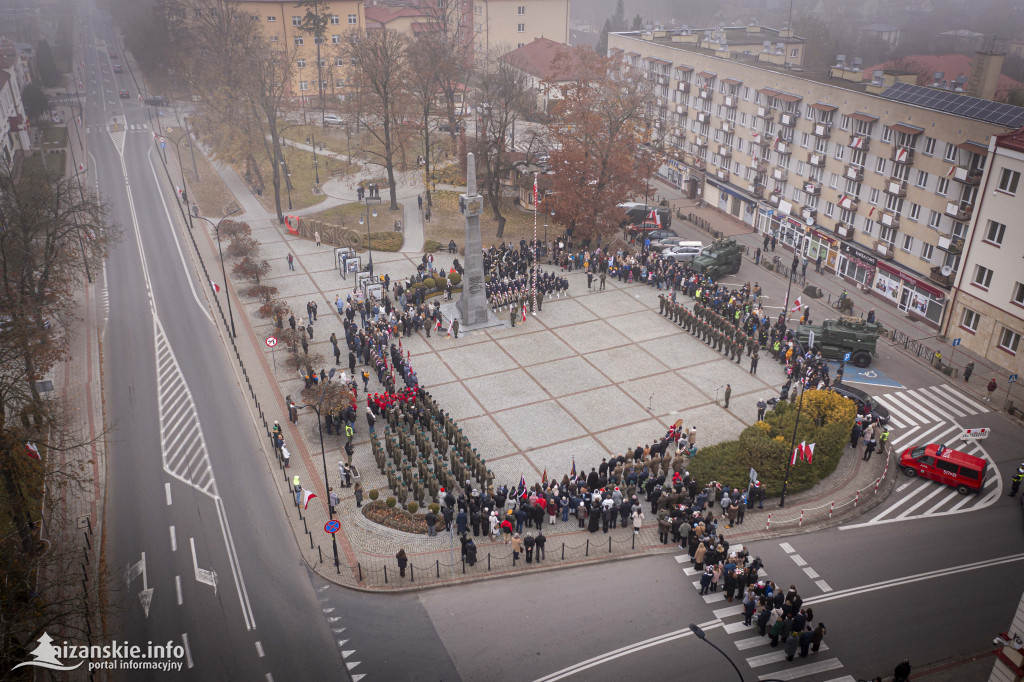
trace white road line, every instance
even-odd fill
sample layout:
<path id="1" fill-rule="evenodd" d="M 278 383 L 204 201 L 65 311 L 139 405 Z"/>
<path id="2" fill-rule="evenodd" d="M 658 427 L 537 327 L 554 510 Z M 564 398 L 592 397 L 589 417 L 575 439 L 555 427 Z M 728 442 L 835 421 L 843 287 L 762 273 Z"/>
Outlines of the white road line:
<path id="1" fill-rule="evenodd" d="M 785 651 L 779 650 L 747 658 L 746 661 L 751 668 L 755 668 L 774 663 L 785 661 L 786 657 Z M 827 650 L 827 646 L 823 641 L 819 651 Z"/>
<path id="2" fill-rule="evenodd" d="M 170 538 L 172 552 L 176 552 L 177 547 L 176 538 L 175 526 L 169 526 Z"/>
<path id="3" fill-rule="evenodd" d="M 907 425 L 902 423 L 897 416 L 890 413 L 890 419 L 888 423 L 890 429 L 894 428 L 899 429 L 905 428 Z"/>
<path id="4" fill-rule="evenodd" d="M 739 615 L 743 613 L 743 605 L 735 605 L 713 611 L 713 615 L 720 620 L 735 615 Z"/>
<path id="5" fill-rule="evenodd" d="M 818 660 L 799 666 L 759 676 L 758 680 L 767 680 L 771 679 L 787 681 L 804 678 L 819 673 L 842 668 L 843 664 L 836 658 Z"/>
<path id="6" fill-rule="evenodd" d="M 930 396 L 915 389 L 902 392 L 900 397 L 910 403 L 923 414 L 932 416 L 931 421 L 942 421 L 942 415 L 930 403 Z"/>
<path id="7" fill-rule="evenodd" d="M 884 397 L 884 401 L 888 404 L 890 411 L 895 411 L 905 416 L 905 420 L 915 424 L 920 423 L 927 423 L 936 421 L 938 420 L 926 418 L 907 406 L 903 401 L 903 397 L 897 394 L 891 394 Z"/>
<path id="8" fill-rule="evenodd" d="M 264 651 L 261 642 L 257 640 L 255 643 L 255 647 L 259 658 L 261 658 L 265 656 Z"/>
<path id="9" fill-rule="evenodd" d="M 762 645 L 766 645 L 770 642 L 767 637 L 756 636 L 750 638 L 733 641 L 738 650 L 747 650 Z"/>
<path id="10" fill-rule="evenodd" d="M 825 580 L 818 580 L 814 583 L 824 592 L 830 592 L 834 590 L 830 587 Z"/>
<path id="11" fill-rule="evenodd" d="M 175 582 L 177 597 L 177 605 L 181 606 L 183 602 L 181 582 L 180 575 L 175 575 Z"/>
<path id="12" fill-rule="evenodd" d="M 875 523 L 886 516 L 893 512 L 899 507 L 910 500 L 918 494 L 923 491 L 927 482 L 921 481 L 922 484 L 913 490 L 904 497 L 896 502 L 891 506 L 883 511 L 872 519 L 871 519 L 870 523 Z"/>
<path id="13" fill-rule="evenodd" d="M 947 395 L 938 390 L 936 386 L 931 386 L 918 389 L 938 406 L 942 407 L 958 417 L 963 417 L 971 413 L 966 410 Z"/>
<path id="14" fill-rule="evenodd" d="M 170 482 L 166 482 L 165 485 L 166 504 L 169 506 L 172 504 L 172 498 Z"/>
<path id="15" fill-rule="evenodd" d="M 963 406 L 971 409 L 976 413 L 988 412 L 991 408 L 983 405 L 977 402 L 965 394 L 954 388 L 948 384 L 941 384 L 937 387 L 943 392 L 955 399 Z"/>
<path id="16" fill-rule="evenodd" d="M 901 444 L 914 433 L 919 430 L 920 426 L 915 426 L 905 431 L 903 431 L 890 439 L 890 443 L 891 447 L 897 447 L 897 444 Z M 892 419 L 890 419 L 890 424 L 893 424 Z"/>
<path id="17" fill-rule="evenodd" d="M 930 435 L 941 429 L 945 429 L 939 435 L 940 438 L 949 434 L 955 431 L 959 431 L 957 427 L 951 428 L 945 423 L 941 423 L 932 427 L 926 431 L 918 435 L 915 441 L 921 444 L 926 444 L 937 441 L 937 438 L 929 438 Z"/>
<path id="18" fill-rule="evenodd" d="M 806 567 L 802 569 L 808 577 L 812 579 L 816 579 L 820 577 L 818 573 L 811 567 Z"/>
<path id="19" fill-rule="evenodd" d="M 960 494 L 954 489 L 950 489 L 949 493 L 937 503 L 922 514 L 922 515 L 927 516 L 931 515 L 941 507 L 949 503 L 949 502 Z"/>
<path id="20" fill-rule="evenodd" d="M 724 592 L 716 592 L 707 594 L 702 597 L 705 603 L 709 604 L 721 601 L 725 601 L 725 596 Z"/>
<path id="21" fill-rule="evenodd" d="M 906 518 L 916 509 L 923 505 L 933 497 L 945 491 L 946 487 L 943 485 L 936 483 L 933 485 L 934 490 L 930 493 L 919 500 L 913 505 L 894 518 L 898 519 L 902 519 Z"/>
<path id="22" fill-rule="evenodd" d="M 826 681 L 827 682 L 857 682 L 856 678 L 850 675 L 845 675 L 845 676 Z"/>
<path id="23" fill-rule="evenodd" d="M 726 624 L 723 629 L 728 634 L 733 634 L 744 630 L 748 630 L 752 627 L 747 625 L 742 621 L 736 621 L 738 622 Z"/>
<path id="24" fill-rule="evenodd" d="M 788 554 L 792 554 L 795 550 L 788 542 L 783 542 L 778 545 Z"/>
<path id="25" fill-rule="evenodd" d="M 273 678 L 271 673 L 267 672 L 265 677 L 266 681 L 267 682 L 273 682 Z"/>
<path id="26" fill-rule="evenodd" d="M 187 633 L 183 633 L 182 636 L 185 652 L 186 656 L 187 668 L 191 669 L 193 667 L 193 663 L 189 646 L 188 637 Z"/>
<path id="27" fill-rule="evenodd" d="M 806 566 L 807 562 L 798 554 L 793 554 L 789 557 L 799 566 Z"/>

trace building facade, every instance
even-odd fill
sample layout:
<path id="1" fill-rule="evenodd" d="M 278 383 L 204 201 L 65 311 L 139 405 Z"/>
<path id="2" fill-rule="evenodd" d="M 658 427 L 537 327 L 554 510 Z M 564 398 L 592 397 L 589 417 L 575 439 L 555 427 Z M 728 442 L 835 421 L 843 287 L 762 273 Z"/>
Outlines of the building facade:
<path id="1" fill-rule="evenodd" d="M 974 217 L 970 240 L 966 245 L 963 260 L 952 295 L 951 311 L 945 326 L 945 334 L 951 338 L 960 338 L 962 346 L 1015 374 L 1023 370 L 1021 337 L 1024 333 L 1024 232 L 1017 221 L 1024 211 L 1024 129 L 993 138 L 989 147 L 989 161 L 980 182 L 981 201 Z"/>
<path id="2" fill-rule="evenodd" d="M 929 99 L 930 89 L 915 85 L 916 74 L 880 72 L 865 84 L 856 65 L 839 64 L 822 74 L 786 63 L 790 51 L 765 40 L 762 51 L 739 51 L 693 38 L 693 31 L 653 31 L 610 34 L 608 51 L 643 71 L 655 96 L 653 119 L 655 141 L 665 152 L 660 174 L 669 182 L 703 196 L 706 201 L 815 261 L 865 292 L 938 329 L 943 323 L 978 195 L 978 186 L 987 161 L 989 138 L 1024 125 L 1024 110 L 944 91 L 941 102 Z"/>
<path id="3" fill-rule="evenodd" d="M 12 43 L 0 42 L 0 165 L 12 164 L 19 153 L 26 153 L 30 151 L 29 125 L 21 95 L 23 89 L 29 81 L 30 73 L 27 64 Z"/>
<path id="4" fill-rule="evenodd" d="M 570 0 L 471 0 L 467 3 L 471 10 L 474 29 L 474 52 L 479 58 L 493 51 L 503 53 L 517 49 L 539 38 L 547 38 L 558 43 L 569 44 Z"/>

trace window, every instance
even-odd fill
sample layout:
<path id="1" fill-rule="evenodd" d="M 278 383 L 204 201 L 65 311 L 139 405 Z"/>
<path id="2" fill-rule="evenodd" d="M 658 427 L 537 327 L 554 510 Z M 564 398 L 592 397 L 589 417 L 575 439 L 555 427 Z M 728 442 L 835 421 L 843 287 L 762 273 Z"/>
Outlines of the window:
<path id="1" fill-rule="evenodd" d="M 874 205 L 877 205 L 879 200 L 880 192 L 879 188 L 869 188 L 869 197 L 868 202 Z"/>
<path id="2" fill-rule="evenodd" d="M 340 23 L 340 19 L 339 15 L 331 15 L 330 19 L 330 23 L 333 25 L 339 25 Z"/>
<path id="3" fill-rule="evenodd" d="M 345 66 L 345 61 L 343 57 L 335 57 L 334 60 L 334 66 L 338 67 L 342 67 Z"/>
<path id="4" fill-rule="evenodd" d="M 850 117 L 847 115 L 841 115 L 840 120 L 840 129 L 844 131 L 849 130 L 850 121 Z"/>
<path id="5" fill-rule="evenodd" d="M 301 26 L 302 22 L 302 17 L 300 16 L 293 16 L 291 17 L 292 21 L 292 25 L 295 26 Z"/>
<path id="6" fill-rule="evenodd" d="M 517 32 L 522 33 L 526 32 L 525 31 L 525 25 L 524 23 L 520 23 L 518 24 L 517 25 Z"/>
<path id="7" fill-rule="evenodd" d="M 525 15 L 525 6 L 521 5 L 517 7 L 517 15 L 521 15 L 519 16 Z"/>
<path id="8" fill-rule="evenodd" d="M 267 22 L 274 23 L 272 22 L 276 22 L 277 18 L 276 16 L 267 16 Z"/>
<path id="9" fill-rule="evenodd" d="M 925 141 L 923 154 L 929 156 L 933 156 L 936 143 L 935 138 L 925 136 Z"/>
<path id="10" fill-rule="evenodd" d="M 331 40 L 332 44 L 337 45 L 341 44 L 341 38 L 340 34 L 333 34 L 331 38 Z"/>
<path id="11" fill-rule="evenodd" d="M 300 91 L 308 91 L 309 89 L 309 85 L 308 81 L 300 81 L 299 83 L 299 87 Z"/>
<path id="12" fill-rule="evenodd" d="M 925 188 L 927 184 L 928 180 L 928 173 L 922 170 L 918 170 L 915 185 L 920 188 Z"/>
<path id="13" fill-rule="evenodd" d="M 934 245 L 924 242 L 921 249 L 921 259 L 926 262 L 931 262 L 933 255 L 934 249 Z"/>
<path id="14" fill-rule="evenodd" d="M 339 88 L 337 89 L 343 88 L 345 83 L 343 78 L 337 78 L 339 79 L 335 79 L 335 88 Z"/>
<path id="15" fill-rule="evenodd" d="M 863 227 L 863 231 L 866 236 L 871 236 L 873 231 L 874 225 L 874 221 L 865 219 Z"/>
<path id="16" fill-rule="evenodd" d="M 977 265 L 973 281 L 973 283 L 987 290 L 991 284 L 993 274 L 992 270 L 980 265 Z"/>
<path id="17" fill-rule="evenodd" d="M 945 161 L 955 162 L 957 158 L 957 147 L 951 143 L 947 143 L 945 148 L 944 157 Z"/>
<path id="18" fill-rule="evenodd" d="M 1014 288 L 1012 302 L 1020 305 L 1024 306 L 1024 283 L 1016 282 Z"/>
<path id="19" fill-rule="evenodd" d="M 793 48 L 790 53 L 790 57 L 795 58 L 799 57 L 799 48 Z"/>
<path id="20" fill-rule="evenodd" d="M 839 144 L 835 144 L 835 158 L 839 161 L 843 161 L 845 153 L 845 147 Z"/>
<path id="21" fill-rule="evenodd" d="M 892 139 L 892 129 L 888 126 L 883 126 L 882 141 L 884 143 L 891 143 Z"/>
<path id="22" fill-rule="evenodd" d="M 319 67 L 325 67 L 327 66 L 327 62 L 326 58 L 321 58 L 319 61 Z"/>
<path id="23" fill-rule="evenodd" d="M 939 229 L 941 222 L 942 214 L 937 211 L 933 210 L 930 212 L 928 224 L 931 228 L 935 229 Z"/>
<path id="24" fill-rule="evenodd" d="M 999 348 L 1013 354 L 1017 352 L 1021 337 L 1022 335 L 1008 328 L 1003 327 L 998 344 Z"/>
<path id="25" fill-rule="evenodd" d="M 984 241 L 997 246 L 1002 244 L 1006 228 L 1005 224 L 999 223 L 990 219 L 987 226 Z"/>
<path id="26" fill-rule="evenodd" d="M 259 15 L 252 15 L 251 18 L 252 21 L 259 21 Z"/>
<path id="27" fill-rule="evenodd" d="M 882 157 L 878 157 L 876 160 L 876 166 L 875 171 L 876 173 L 884 175 L 886 171 L 886 159 Z"/>
<path id="28" fill-rule="evenodd" d="M 910 206 L 909 215 L 908 213 L 910 219 L 916 222 L 920 222 L 921 205 L 915 203 L 911 203 Z"/>
<path id="29" fill-rule="evenodd" d="M 306 64 L 306 60 L 304 58 L 301 58 L 297 59 L 297 67 L 300 68 L 305 68 Z"/>
<path id="30" fill-rule="evenodd" d="M 273 34 L 268 37 L 269 42 L 278 42 L 279 38 L 279 36 L 275 34 Z"/>
<path id="31" fill-rule="evenodd" d="M 294 46 L 301 46 L 304 44 L 304 40 L 302 36 L 297 36 L 293 38 L 294 42 Z"/>
<path id="32" fill-rule="evenodd" d="M 1012 195 L 1016 193 L 1021 173 L 1007 168 L 1003 168 L 1000 173 L 1000 177 L 998 185 L 998 190 Z"/>
<path id="33" fill-rule="evenodd" d="M 801 161 L 797 161 L 796 173 L 799 175 L 805 175 L 805 162 Z"/>
<path id="34" fill-rule="evenodd" d="M 837 189 L 839 176 L 835 173 L 830 173 L 829 184 L 830 188 Z"/>
<path id="35" fill-rule="evenodd" d="M 358 18 L 356 14 L 350 14 L 347 16 L 348 24 L 351 25 L 356 25 L 358 22 Z"/>
<path id="36" fill-rule="evenodd" d="M 939 177 L 938 179 L 935 194 L 942 196 L 946 196 L 948 189 L 949 185 L 949 181 L 948 177 Z"/>
<path id="37" fill-rule="evenodd" d="M 829 202 L 826 202 L 824 213 L 826 217 L 833 217 L 835 207 L 833 203 Z"/>
<path id="38" fill-rule="evenodd" d="M 975 333 L 977 330 L 980 319 L 980 315 L 976 312 L 970 309 L 965 307 L 962 312 L 960 324 L 961 327 Z"/>
<path id="39" fill-rule="evenodd" d="M 959 466 L 946 460 L 940 459 L 936 461 L 936 467 L 944 471 L 955 474 L 959 472 Z"/>
<path id="40" fill-rule="evenodd" d="M 904 234 L 902 242 L 902 249 L 908 253 L 912 252 L 914 244 L 914 240 L 912 236 L 908 234 Z"/>
<path id="41" fill-rule="evenodd" d="M 809 144 L 809 134 L 806 132 L 802 132 L 801 145 L 804 148 L 808 148 Z"/>
<path id="42" fill-rule="evenodd" d="M 518 43 L 517 46 L 517 48 L 521 48 L 524 47 L 525 43 Z"/>

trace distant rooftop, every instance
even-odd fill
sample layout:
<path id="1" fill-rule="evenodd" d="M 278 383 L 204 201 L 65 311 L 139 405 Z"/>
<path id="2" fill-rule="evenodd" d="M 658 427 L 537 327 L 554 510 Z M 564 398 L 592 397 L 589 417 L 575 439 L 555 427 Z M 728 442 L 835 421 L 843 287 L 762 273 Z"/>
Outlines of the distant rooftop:
<path id="1" fill-rule="evenodd" d="M 893 66 L 901 65 L 905 66 L 910 65 L 920 66 L 930 80 L 926 85 L 931 85 L 935 74 L 943 74 L 939 80 L 947 82 L 949 89 L 954 89 L 954 81 L 960 76 L 970 78 L 973 60 L 971 56 L 959 53 L 949 53 L 936 55 L 923 54 L 906 56 L 901 59 L 887 62 L 863 68 L 865 80 L 870 80 L 870 75 L 876 70 L 891 70 Z M 1024 83 L 1004 74 L 999 74 L 995 92 L 995 100 L 1005 100 L 1007 94 L 1013 90 L 1024 88 Z M 962 88 L 967 89 L 969 82 L 965 81 Z"/>
<path id="2" fill-rule="evenodd" d="M 896 83 L 881 93 L 881 97 L 938 111 L 983 121 L 1008 128 L 1019 128 L 1024 125 L 1024 108 L 939 89 L 903 83 Z"/>

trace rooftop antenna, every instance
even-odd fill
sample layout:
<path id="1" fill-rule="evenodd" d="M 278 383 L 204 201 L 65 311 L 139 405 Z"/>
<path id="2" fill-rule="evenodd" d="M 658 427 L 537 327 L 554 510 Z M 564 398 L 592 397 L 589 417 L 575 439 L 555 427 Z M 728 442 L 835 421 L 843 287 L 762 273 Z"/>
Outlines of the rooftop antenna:
<path id="1" fill-rule="evenodd" d="M 788 13 L 787 24 L 787 28 L 791 29 L 792 25 L 793 0 L 790 0 Z M 788 57 L 788 50 L 783 47 L 784 61 L 784 68 L 789 68 Z"/>

